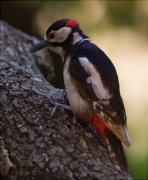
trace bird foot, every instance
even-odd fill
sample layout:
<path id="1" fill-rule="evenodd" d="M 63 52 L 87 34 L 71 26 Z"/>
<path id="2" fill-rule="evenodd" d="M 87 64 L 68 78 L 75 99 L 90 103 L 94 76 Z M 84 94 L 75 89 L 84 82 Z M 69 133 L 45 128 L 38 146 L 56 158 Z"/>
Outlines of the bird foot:
<path id="1" fill-rule="evenodd" d="M 62 104 L 52 101 L 50 98 L 49 101 L 54 107 L 50 115 L 50 117 L 51 119 L 59 107 L 63 112 L 65 108 L 66 111 L 67 110 L 71 111 L 71 110 L 70 106 L 63 104 Z"/>

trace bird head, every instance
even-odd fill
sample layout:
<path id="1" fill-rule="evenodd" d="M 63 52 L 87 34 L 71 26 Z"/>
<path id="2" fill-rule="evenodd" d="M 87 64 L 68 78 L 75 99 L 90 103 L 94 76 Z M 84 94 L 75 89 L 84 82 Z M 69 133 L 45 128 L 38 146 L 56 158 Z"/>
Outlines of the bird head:
<path id="1" fill-rule="evenodd" d="M 87 39 L 88 38 L 79 27 L 78 21 L 71 19 L 61 19 L 63 20 L 59 20 L 52 24 L 47 30 L 43 41 L 33 47 L 29 52 L 30 53 L 32 53 L 47 47 L 53 51 L 54 51 L 62 56 L 66 51 L 67 50 L 76 44 L 78 44 Z"/>

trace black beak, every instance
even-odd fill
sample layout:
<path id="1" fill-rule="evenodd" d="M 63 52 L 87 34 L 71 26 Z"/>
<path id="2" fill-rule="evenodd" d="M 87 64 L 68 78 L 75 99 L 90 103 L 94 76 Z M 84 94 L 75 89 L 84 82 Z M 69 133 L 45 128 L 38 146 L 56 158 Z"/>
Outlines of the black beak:
<path id="1" fill-rule="evenodd" d="M 33 47 L 28 53 L 32 53 L 42 49 L 50 45 L 50 42 L 49 42 L 45 40 L 42 41 L 38 44 Z"/>

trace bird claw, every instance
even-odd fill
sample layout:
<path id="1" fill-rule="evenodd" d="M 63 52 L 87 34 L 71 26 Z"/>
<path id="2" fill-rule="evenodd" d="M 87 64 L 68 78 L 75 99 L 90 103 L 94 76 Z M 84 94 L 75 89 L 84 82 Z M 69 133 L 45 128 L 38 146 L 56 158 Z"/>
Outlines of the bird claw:
<path id="1" fill-rule="evenodd" d="M 68 110 L 72 111 L 71 110 L 70 106 L 69 106 L 55 102 L 50 99 L 49 100 L 49 101 L 54 107 L 50 115 L 50 119 L 51 119 L 59 107 L 62 111 L 63 113 L 65 108 L 67 110 Z"/>
<path id="2" fill-rule="evenodd" d="M 52 118 L 55 113 L 57 109 L 57 106 L 55 105 L 50 115 L 50 120 Z"/>

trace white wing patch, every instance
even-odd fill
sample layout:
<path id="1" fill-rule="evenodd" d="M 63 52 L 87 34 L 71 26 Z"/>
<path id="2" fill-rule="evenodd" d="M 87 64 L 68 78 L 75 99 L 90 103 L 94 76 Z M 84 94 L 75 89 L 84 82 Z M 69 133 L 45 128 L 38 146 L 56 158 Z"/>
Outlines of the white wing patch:
<path id="1" fill-rule="evenodd" d="M 110 94 L 109 95 L 108 89 L 106 89 L 103 85 L 102 81 L 101 80 L 100 74 L 99 73 L 93 65 L 94 64 L 90 63 L 88 59 L 84 57 L 80 57 L 79 60 L 79 61 L 81 65 L 89 76 L 86 81 L 88 84 L 92 84 L 92 87 L 96 96 L 97 96 L 97 98 L 102 100 L 103 99 L 109 99 L 113 96 Z"/>

